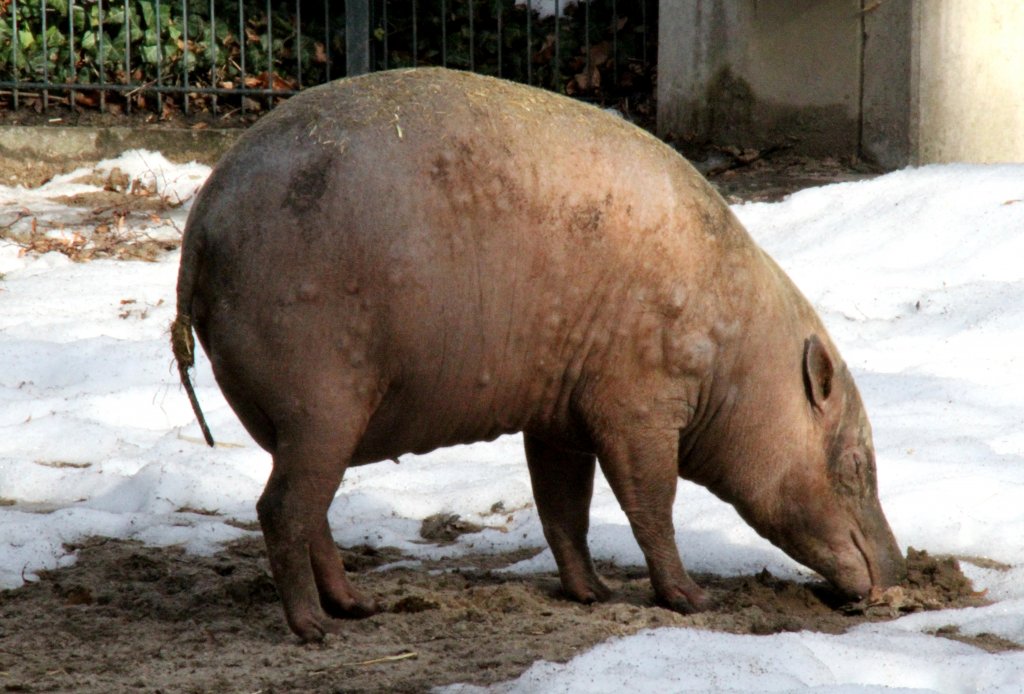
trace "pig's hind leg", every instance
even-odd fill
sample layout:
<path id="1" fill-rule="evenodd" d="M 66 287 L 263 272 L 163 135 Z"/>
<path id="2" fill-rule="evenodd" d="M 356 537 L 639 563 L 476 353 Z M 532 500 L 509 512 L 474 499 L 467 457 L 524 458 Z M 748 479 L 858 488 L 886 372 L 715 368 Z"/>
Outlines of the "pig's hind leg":
<path id="1" fill-rule="evenodd" d="M 563 591 L 571 598 L 586 603 L 607 600 L 611 593 L 596 574 L 587 544 L 589 514 L 595 470 L 595 455 L 564 449 L 530 435 L 524 435 L 525 447 L 534 495 L 546 539 L 554 555 L 559 570 Z"/>
<path id="2" fill-rule="evenodd" d="M 305 412 L 300 419 L 278 426 L 271 476 L 257 506 L 272 571 L 290 628 L 304 641 L 317 640 L 340 627 L 331 617 L 361 617 L 374 613 L 375 603 L 361 594 L 349 583 L 341 557 L 332 539 L 327 519 L 327 512 L 368 420 L 366 409 L 349 403 L 328 407 L 321 399 L 313 413 Z M 342 399 L 335 393 L 333 400 Z"/>

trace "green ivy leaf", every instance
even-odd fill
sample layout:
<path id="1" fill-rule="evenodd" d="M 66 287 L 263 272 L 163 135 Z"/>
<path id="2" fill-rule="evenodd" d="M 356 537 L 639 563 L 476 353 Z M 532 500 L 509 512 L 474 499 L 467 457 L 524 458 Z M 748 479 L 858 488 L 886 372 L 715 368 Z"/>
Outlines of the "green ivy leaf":
<path id="1" fill-rule="evenodd" d="M 144 24 L 148 27 L 155 27 L 156 12 L 152 0 L 138 0 L 138 4 L 141 10 Z"/>
<path id="2" fill-rule="evenodd" d="M 66 39 L 59 27 L 50 25 L 48 28 L 46 34 L 46 40 L 48 48 L 53 48 L 63 46 L 66 44 Z"/>
<path id="3" fill-rule="evenodd" d="M 78 6 L 74 6 L 72 10 L 72 19 L 74 26 L 76 32 L 81 32 L 85 29 L 86 21 L 86 13 L 83 7 Z"/>
<path id="4" fill-rule="evenodd" d="M 47 6 L 51 9 L 59 13 L 62 18 L 66 20 L 68 16 L 69 9 L 73 4 L 64 0 L 47 0 Z"/>

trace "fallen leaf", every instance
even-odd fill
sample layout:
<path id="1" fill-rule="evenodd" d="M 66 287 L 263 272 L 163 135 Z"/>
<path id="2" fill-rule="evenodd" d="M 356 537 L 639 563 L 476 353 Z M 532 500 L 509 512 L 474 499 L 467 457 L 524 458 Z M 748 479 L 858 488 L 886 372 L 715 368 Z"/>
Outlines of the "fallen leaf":
<path id="1" fill-rule="evenodd" d="M 328 62 L 328 58 L 325 46 L 322 42 L 314 42 L 314 52 L 313 61 L 322 64 Z"/>

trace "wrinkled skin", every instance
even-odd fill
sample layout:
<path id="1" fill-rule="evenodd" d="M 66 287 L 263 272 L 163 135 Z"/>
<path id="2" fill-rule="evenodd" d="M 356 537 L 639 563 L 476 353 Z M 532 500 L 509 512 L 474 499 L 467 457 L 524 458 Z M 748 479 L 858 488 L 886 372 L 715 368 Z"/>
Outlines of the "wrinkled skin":
<path id="1" fill-rule="evenodd" d="M 373 614 L 375 602 L 349 583 L 325 516 L 347 467 L 522 430 L 536 503 L 566 594 L 584 603 L 609 597 L 587 549 L 588 511 L 596 465 L 607 478 L 646 557 L 657 600 L 684 613 L 706 607 L 708 598 L 686 573 L 674 541 L 672 507 L 678 476 L 704 485 L 736 507 L 753 528 L 852 597 L 900 579 L 902 558 L 878 502 L 870 429 L 855 385 L 814 311 L 773 262 L 755 245 L 721 199 L 683 159 L 655 139 L 614 116 L 555 95 L 467 73 L 432 69 L 380 73 L 306 90 L 264 118 L 221 161 L 195 202 L 186 230 L 178 286 L 179 322 L 193 324 L 224 394 L 254 439 L 273 456 L 273 471 L 257 509 L 289 625 L 302 639 L 318 639 L 349 617 Z"/>

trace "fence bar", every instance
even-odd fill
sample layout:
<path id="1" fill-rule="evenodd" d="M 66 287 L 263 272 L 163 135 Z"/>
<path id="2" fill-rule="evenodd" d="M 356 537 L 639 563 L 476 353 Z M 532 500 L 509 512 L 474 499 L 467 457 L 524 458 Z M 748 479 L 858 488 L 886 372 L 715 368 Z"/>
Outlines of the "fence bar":
<path id="1" fill-rule="evenodd" d="M 412 61 L 413 67 L 418 67 L 418 48 L 417 19 L 418 15 L 417 10 L 417 4 L 416 0 L 412 0 L 412 40 L 413 44 L 412 51 Z"/>
<path id="2" fill-rule="evenodd" d="M 47 13 L 46 0 L 40 0 L 40 9 L 42 29 L 42 41 L 43 59 L 42 63 L 43 71 L 43 82 L 50 83 L 49 77 L 48 62 L 47 32 L 46 13 Z M 43 89 L 43 111 L 48 112 L 48 90 Z"/>
<path id="3" fill-rule="evenodd" d="M 297 85 L 298 89 L 302 89 L 302 51 L 301 42 L 302 37 L 301 28 L 301 20 L 300 1 L 296 0 L 295 7 L 295 29 L 296 33 L 295 42 L 295 50 L 297 62 Z"/>
<path id="4" fill-rule="evenodd" d="M 586 66 L 587 84 L 588 90 L 593 92 L 592 75 L 592 69 L 590 43 L 590 2 L 587 0 L 585 7 L 584 31 L 585 35 L 585 46 Z"/>
<path id="5" fill-rule="evenodd" d="M 498 42 L 497 47 L 498 75 L 500 78 L 503 74 L 502 47 L 503 43 L 503 33 L 502 29 L 503 15 L 503 8 L 501 0 L 497 0 L 495 3 L 495 7 L 497 11 L 497 38 Z"/>
<path id="6" fill-rule="evenodd" d="M 211 56 L 210 81 L 213 87 L 218 86 L 217 71 L 217 56 L 218 52 L 216 40 L 215 19 L 215 5 L 214 0 L 210 0 L 209 5 L 210 18 L 209 27 L 209 48 Z M 212 113 L 216 115 L 218 112 L 218 103 L 217 96 L 213 95 L 211 101 L 211 107 Z"/>
<path id="7" fill-rule="evenodd" d="M 132 84 L 131 65 L 130 59 L 131 55 L 130 47 L 131 33 L 131 16 L 129 11 L 128 0 L 124 0 L 124 21 L 123 28 L 125 35 L 125 80 L 127 84 Z M 131 102 L 128 98 L 125 105 L 126 113 L 130 113 L 131 109 Z"/>
<path id="8" fill-rule="evenodd" d="M 551 89 L 557 89 L 559 81 L 560 49 L 560 21 L 561 9 L 559 0 L 555 0 L 554 9 L 555 39 L 555 52 L 551 80 Z"/>
<path id="9" fill-rule="evenodd" d="M 68 44 L 69 48 L 68 55 L 68 60 L 69 66 L 74 74 L 74 82 L 78 82 L 78 72 L 75 59 L 74 38 L 74 8 L 72 0 L 68 0 Z M 73 106 L 75 102 L 73 89 L 67 89 L 67 96 L 69 103 Z"/>
<path id="10" fill-rule="evenodd" d="M 616 0 L 612 0 L 612 26 L 613 30 L 612 35 L 613 59 L 613 84 L 619 86 L 619 71 L 618 48 L 619 23 Z"/>
<path id="11" fill-rule="evenodd" d="M 188 74 L 189 66 L 189 48 L 188 25 L 187 0 L 182 0 L 183 26 L 183 47 L 182 65 L 183 83 L 186 89 L 189 87 L 189 78 Z M 187 116 L 189 113 L 189 102 L 188 93 L 185 93 L 183 99 L 183 111 Z"/>
<path id="12" fill-rule="evenodd" d="M 345 4 L 346 20 L 346 61 L 347 75 L 352 76 L 364 74 L 370 71 L 369 48 L 369 0 L 347 0 Z"/>
<path id="13" fill-rule="evenodd" d="M 106 90 L 103 88 L 105 84 L 105 64 L 104 37 L 105 33 L 103 0 L 98 0 L 97 5 L 97 17 L 98 21 L 97 38 L 98 52 L 97 57 L 99 84 L 101 88 L 100 93 L 100 111 L 105 113 L 106 109 Z"/>
<path id="14" fill-rule="evenodd" d="M 641 4 L 642 10 L 643 31 L 642 46 L 642 60 L 645 67 L 648 63 L 648 33 L 649 29 L 648 24 L 648 4 L 647 0 L 643 0 Z"/>
<path id="15" fill-rule="evenodd" d="M 244 3 L 239 1 L 238 6 L 239 16 L 238 35 L 240 59 L 239 66 L 240 70 L 239 83 L 242 88 L 245 88 L 246 76 L 246 54 L 248 41 L 245 30 Z M 247 109 L 246 105 L 246 101 L 243 97 L 240 101 L 241 114 L 245 115 Z"/>
<path id="16" fill-rule="evenodd" d="M 324 34 L 325 68 L 325 81 L 331 81 L 332 48 L 330 38 L 330 18 L 329 11 L 330 3 L 326 0 L 323 2 L 324 12 Z"/>
<path id="17" fill-rule="evenodd" d="M 266 5 L 267 32 L 266 36 L 267 40 L 266 57 L 267 61 L 265 86 L 273 87 L 274 83 L 274 55 L 273 51 L 272 14 L 271 1 L 267 0 Z"/>
<path id="18" fill-rule="evenodd" d="M 383 37 L 384 63 L 384 69 L 389 69 L 389 55 L 388 36 L 389 38 L 388 25 L 387 2 L 382 3 L 382 15 Z"/>
<path id="19" fill-rule="evenodd" d="M 475 4 L 474 0 L 469 0 L 469 67 L 470 71 L 475 71 L 475 55 L 474 57 L 475 35 L 474 26 Z"/>
<path id="20" fill-rule="evenodd" d="M 18 41 L 18 26 L 17 22 L 18 10 L 18 5 L 17 0 L 12 0 L 11 6 L 12 16 L 11 64 L 13 67 L 14 85 L 13 90 L 13 103 L 16 110 L 19 106 L 18 79 L 19 70 L 17 61 Z"/>
<path id="21" fill-rule="evenodd" d="M 441 0 L 441 20 L 442 42 L 442 66 L 447 68 L 447 19 L 446 2 L 445 0 Z"/>
<path id="22" fill-rule="evenodd" d="M 527 37 L 526 54 L 527 76 L 527 85 L 533 85 L 532 74 L 532 16 L 533 12 L 532 7 L 532 0 L 527 0 Z"/>
<path id="23" fill-rule="evenodd" d="M 155 30 L 157 39 L 156 46 L 156 68 L 157 76 L 156 83 L 158 87 L 162 87 L 163 82 L 162 77 L 162 64 L 163 60 L 162 49 L 161 7 L 161 0 L 155 0 Z M 162 118 L 164 110 L 163 107 L 163 92 L 157 91 L 157 98 L 158 118 Z"/>
<path id="24" fill-rule="evenodd" d="M 42 31 L 42 41 L 43 59 L 42 63 L 43 73 L 43 82 L 50 83 L 49 77 L 48 58 L 49 54 L 47 42 L 47 13 L 46 0 L 40 0 L 40 8 Z M 48 99 L 49 91 L 44 89 L 43 92 L 43 109 L 44 113 L 48 111 Z"/>

